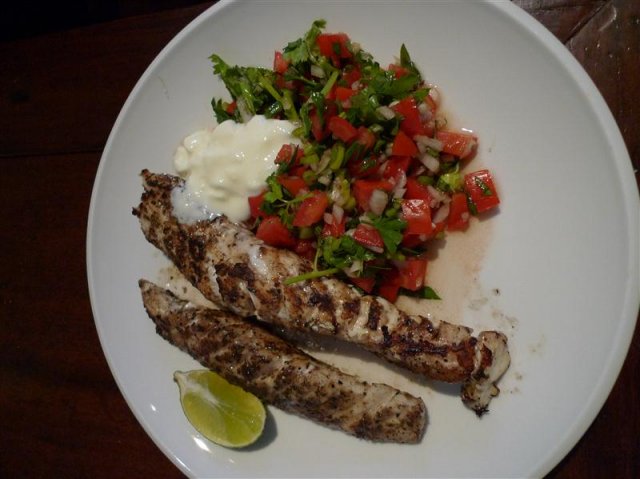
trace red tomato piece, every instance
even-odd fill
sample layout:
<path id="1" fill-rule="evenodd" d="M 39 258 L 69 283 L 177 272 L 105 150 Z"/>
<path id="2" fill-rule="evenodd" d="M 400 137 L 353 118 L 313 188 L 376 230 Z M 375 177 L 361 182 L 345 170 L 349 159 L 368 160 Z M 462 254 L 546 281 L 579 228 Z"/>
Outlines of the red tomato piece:
<path id="1" fill-rule="evenodd" d="M 404 197 L 404 199 L 421 199 L 426 200 L 429 204 L 432 199 L 427 187 L 419 183 L 416 179 L 412 177 L 407 177 L 406 190 Z"/>
<path id="2" fill-rule="evenodd" d="M 294 161 L 293 164 L 297 165 L 304 154 L 303 149 L 297 145 L 291 144 L 284 144 L 278 152 L 275 159 L 275 163 L 284 163 L 289 162 L 293 159 Z M 293 157 L 295 151 L 296 155 L 294 159 Z"/>
<path id="3" fill-rule="evenodd" d="M 383 177 L 387 179 L 392 179 L 398 181 L 402 173 L 406 173 L 410 165 L 411 159 L 408 157 L 390 157 L 386 164 L 385 168 L 382 174 Z"/>
<path id="4" fill-rule="evenodd" d="M 278 216 L 268 216 L 262 220 L 256 231 L 256 237 L 260 239 L 269 245 L 276 247 L 293 248 L 296 244 L 296 239 L 281 221 Z"/>
<path id="5" fill-rule="evenodd" d="M 367 224 L 360 223 L 356 228 L 353 235 L 354 240 L 367 248 L 380 253 L 384 248 L 384 243 L 382 237 L 376 228 Z"/>
<path id="6" fill-rule="evenodd" d="M 318 36 L 316 41 L 322 55 L 332 59 L 336 65 L 339 65 L 339 60 L 342 59 L 350 58 L 352 55 L 348 47 L 349 37 L 344 33 L 320 33 Z"/>
<path id="7" fill-rule="evenodd" d="M 391 108 L 403 117 L 400 124 L 400 129 L 404 132 L 411 138 L 417 135 L 426 135 L 427 131 L 421 120 L 419 110 L 415 100 L 413 97 L 408 97 L 401 100 Z"/>
<path id="8" fill-rule="evenodd" d="M 358 134 L 358 130 L 345 119 L 338 116 L 334 116 L 329 119 L 328 125 L 329 131 L 337 138 L 347 143 L 354 139 Z"/>
<path id="9" fill-rule="evenodd" d="M 411 234 L 407 234 L 406 231 L 403 234 L 403 238 L 401 243 L 404 247 L 412 249 L 417 247 L 425 243 L 425 240 L 421 238 L 421 235 Z"/>
<path id="10" fill-rule="evenodd" d="M 300 191 L 307 188 L 307 184 L 302 178 L 294 176 L 278 176 L 277 179 L 278 183 L 284 187 L 294 197 L 298 195 Z"/>
<path id="11" fill-rule="evenodd" d="M 430 206 L 428 201 L 423 199 L 410 199 L 402 201 L 402 219 L 408 223 L 404 231 L 405 234 L 410 235 L 431 235 L 433 231 Z"/>
<path id="12" fill-rule="evenodd" d="M 436 137 L 442 144 L 442 152 L 453 155 L 463 159 L 469 157 L 477 149 L 477 137 L 470 133 L 441 130 L 436 132 Z"/>
<path id="13" fill-rule="evenodd" d="M 470 173 L 465 175 L 464 180 L 464 189 L 474 204 L 478 214 L 496 207 L 501 203 L 493 181 L 491 173 L 486 169 Z"/>
<path id="14" fill-rule="evenodd" d="M 341 79 L 345 82 L 348 87 L 352 86 L 354 82 L 358 81 L 361 77 L 361 73 L 360 69 L 354 66 L 347 66 L 344 71 Z"/>
<path id="15" fill-rule="evenodd" d="M 289 62 L 284 58 L 282 52 L 276 51 L 274 55 L 274 59 L 273 70 L 277 73 L 284 74 L 289 66 Z"/>
<path id="16" fill-rule="evenodd" d="M 392 156 L 406 156 L 411 157 L 417 155 L 419 151 L 415 143 L 404 131 L 400 130 L 394 139 L 392 147 Z"/>
<path id="17" fill-rule="evenodd" d="M 305 227 L 310 226 L 321 220 L 329 203 L 328 197 L 326 193 L 321 191 L 316 190 L 316 191 L 311 192 L 311 196 L 303 200 L 297 210 L 292 224 L 297 227 Z"/>
<path id="18" fill-rule="evenodd" d="M 311 131 L 313 135 L 315 140 L 319 142 L 323 140 L 328 134 L 328 130 L 324 126 L 322 123 L 322 120 L 315 110 L 312 110 L 309 115 L 311 122 Z"/>
<path id="19" fill-rule="evenodd" d="M 396 78 L 400 78 L 408 74 L 409 72 L 407 69 L 399 65 L 395 64 L 389 64 L 388 69 L 390 71 L 394 72 Z"/>
<path id="20" fill-rule="evenodd" d="M 350 99 L 356 92 L 353 89 L 340 86 L 335 87 L 335 97 L 338 101 L 342 101 L 343 102 Z"/>
<path id="21" fill-rule="evenodd" d="M 300 256 L 310 260 L 314 260 L 316 252 L 316 248 L 315 248 L 313 240 L 305 240 L 299 239 L 296 244 L 292 250 Z"/>
<path id="22" fill-rule="evenodd" d="M 446 221 L 447 230 L 460 230 L 462 231 L 467 229 L 469 222 L 469 214 L 467 201 L 467 197 L 465 193 L 454 193 L 451 198 L 451 202 L 449 204 L 449 208 L 450 208 L 448 217 Z"/>
<path id="23" fill-rule="evenodd" d="M 383 279 L 378 289 L 378 293 L 380 296 L 393 303 L 397 300 L 398 295 L 400 287 L 400 276 L 398 270 L 394 268 L 388 271 L 383 275 Z"/>
<path id="24" fill-rule="evenodd" d="M 370 211 L 370 205 L 369 205 L 371 196 L 374 190 L 379 189 L 388 192 L 393 189 L 393 184 L 387 180 L 365 180 L 359 179 L 354 182 L 352 191 L 358 205 L 364 211 Z"/>
<path id="25" fill-rule="evenodd" d="M 235 101 L 230 102 L 225 109 L 226 112 L 231 115 L 234 113 L 237 107 L 237 102 Z"/>
<path id="26" fill-rule="evenodd" d="M 263 202 L 266 191 L 265 191 L 257 195 L 249 197 L 248 199 L 250 210 L 251 217 L 256 218 L 260 218 L 267 216 L 265 212 L 261 210 L 261 206 Z"/>
<path id="27" fill-rule="evenodd" d="M 339 221 L 332 215 L 332 222 L 330 223 L 325 222 L 323 227 L 322 236 L 331 236 L 337 238 L 341 236 L 345 233 L 345 229 L 346 219 L 343 214 L 343 218 Z"/>
<path id="28" fill-rule="evenodd" d="M 357 136 L 356 141 L 364 146 L 364 152 L 373 148 L 376 142 L 376 137 L 374 133 L 370 130 L 364 126 L 360 126 L 357 130 Z"/>
<path id="29" fill-rule="evenodd" d="M 427 260 L 423 258 L 418 257 L 407 259 L 399 263 L 398 267 L 400 279 L 400 287 L 412 291 L 416 291 L 424 286 L 425 277 L 427 269 Z"/>
<path id="30" fill-rule="evenodd" d="M 350 281 L 355 285 L 367 293 L 371 293 L 375 285 L 375 278 L 371 277 L 349 277 Z"/>

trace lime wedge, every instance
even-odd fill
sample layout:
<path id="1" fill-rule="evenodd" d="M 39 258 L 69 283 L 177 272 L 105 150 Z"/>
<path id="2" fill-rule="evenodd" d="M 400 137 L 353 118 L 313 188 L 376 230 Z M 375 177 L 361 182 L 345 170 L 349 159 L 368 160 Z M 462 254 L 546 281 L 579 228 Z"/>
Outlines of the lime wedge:
<path id="1" fill-rule="evenodd" d="M 173 378 L 178 384 L 182 408 L 188 420 L 198 432 L 211 441 L 220 445 L 233 448 L 240 448 L 251 444 L 256 441 L 263 431 L 266 417 L 265 407 L 257 397 L 230 383 L 214 372 L 207 370 L 195 370 L 186 372 L 176 371 Z"/>

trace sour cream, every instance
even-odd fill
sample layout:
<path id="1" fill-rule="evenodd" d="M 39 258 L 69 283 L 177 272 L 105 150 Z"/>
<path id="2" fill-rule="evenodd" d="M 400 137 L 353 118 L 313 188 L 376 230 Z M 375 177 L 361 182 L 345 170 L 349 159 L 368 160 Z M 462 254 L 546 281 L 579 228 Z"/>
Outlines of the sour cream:
<path id="1" fill-rule="evenodd" d="M 242 221 L 251 217 L 247 198 L 258 194 L 265 188 L 265 180 L 276 168 L 274 161 L 282 145 L 291 143 L 300 144 L 299 140 L 291 134 L 297 125 L 285 120 L 268 119 L 257 114 L 246 123 L 237 123 L 231 120 L 225 121 L 214 128 L 196 131 L 185 138 L 174 154 L 174 166 L 178 174 L 185 179 L 185 188 L 177 188 L 171 193 L 174 213 L 179 221 L 190 223 L 223 214 L 233 221 Z"/>

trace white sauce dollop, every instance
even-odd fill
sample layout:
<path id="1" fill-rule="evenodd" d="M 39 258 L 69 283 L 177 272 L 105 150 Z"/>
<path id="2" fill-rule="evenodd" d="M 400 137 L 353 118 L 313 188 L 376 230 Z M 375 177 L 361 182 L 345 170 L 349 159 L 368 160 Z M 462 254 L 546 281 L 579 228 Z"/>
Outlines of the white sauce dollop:
<path id="1" fill-rule="evenodd" d="M 222 214 L 226 215 L 231 221 L 242 221 L 251 217 L 247 198 L 261 192 L 265 185 L 265 180 L 276 168 L 274 161 L 282 145 L 290 143 L 300 144 L 299 140 L 291 134 L 297 125 L 285 120 L 268 119 L 257 114 L 244 124 L 228 120 L 212 129 L 199 130 L 186 137 L 174 154 L 174 165 L 177 173 L 185 179 L 185 187 L 173 189 L 172 200 L 175 215 L 180 222 L 189 223 L 210 218 Z"/>

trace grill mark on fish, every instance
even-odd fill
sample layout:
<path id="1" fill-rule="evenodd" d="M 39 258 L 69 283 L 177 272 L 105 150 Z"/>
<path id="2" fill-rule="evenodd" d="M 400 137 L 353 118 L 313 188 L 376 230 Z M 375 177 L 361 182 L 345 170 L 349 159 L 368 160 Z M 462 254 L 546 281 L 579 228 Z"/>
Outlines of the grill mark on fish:
<path id="1" fill-rule="evenodd" d="M 171 189 L 182 184 L 182 179 L 168 175 L 156 175 L 145 170 L 142 174 L 145 188 L 140 205 L 134 211 L 148 240 L 166 254 L 178 268 L 208 299 L 241 316 L 252 316 L 286 330 L 334 336 L 359 345 L 395 364 L 436 380 L 464 384 L 462 398 L 470 408 L 484 411 L 490 399 L 487 392 L 510 365 L 506 336 L 496 331 L 481 332 L 482 344 L 493 353 L 489 363 L 469 328 L 421 316 L 410 316 L 382 298 L 363 295 L 351 286 L 329 276 L 284 286 L 284 279 L 313 270 L 311 263 L 289 251 L 266 246 L 249 231 L 221 216 L 211 220 L 188 224 L 179 223 L 172 214 Z M 190 245 L 189 238 L 197 238 L 194 254 Z M 245 265 L 247 269 L 233 270 L 239 264 Z M 478 380 L 480 371 L 485 379 Z"/>
<path id="2" fill-rule="evenodd" d="M 266 402 L 286 411 L 311 419 L 321 424 L 367 440 L 383 442 L 414 443 L 421 441 L 426 425 L 426 409 L 421 399 L 384 384 L 366 382 L 315 359 L 269 332 L 261 326 L 227 311 L 197 307 L 179 299 L 172 293 L 142 279 L 139 283 L 145 309 L 155 324 L 158 334 L 231 382 L 251 392 Z"/>

